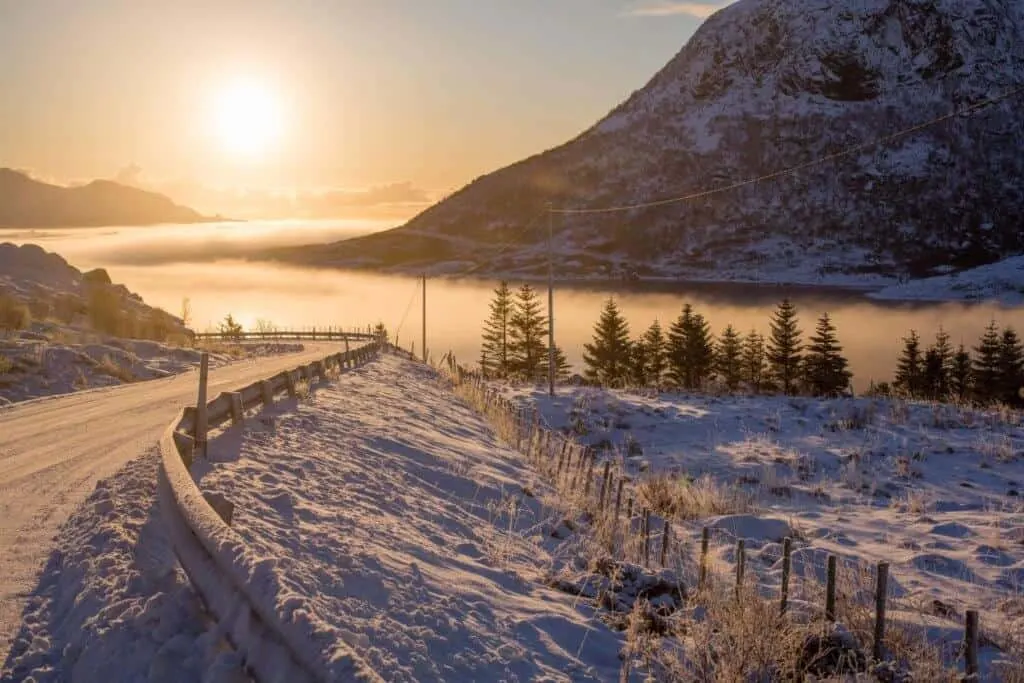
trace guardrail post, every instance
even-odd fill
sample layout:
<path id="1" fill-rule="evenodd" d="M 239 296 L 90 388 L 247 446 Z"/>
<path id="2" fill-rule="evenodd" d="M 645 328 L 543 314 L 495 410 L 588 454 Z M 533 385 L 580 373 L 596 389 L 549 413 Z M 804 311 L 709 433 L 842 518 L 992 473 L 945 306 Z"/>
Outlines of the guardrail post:
<path id="1" fill-rule="evenodd" d="M 207 408 L 207 390 L 209 363 L 209 353 L 204 351 L 201 355 L 199 373 L 199 384 L 196 408 L 194 440 L 195 444 L 194 451 L 195 457 L 206 458 L 207 448 L 208 417 Z"/>
<path id="2" fill-rule="evenodd" d="M 218 493 L 204 492 L 203 497 L 207 502 L 229 527 L 232 521 L 234 506 L 226 497 Z"/>
<path id="3" fill-rule="evenodd" d="M 297 397 L 296 380 L 293 371 L 285 371 L 285 377 L 287 392 L 289 397 L 293 398 Z"/>
<path id="4" fill-rule="evenodd" d="M 271 389 L 270 381 L 264 380 L 260 382 L 260 386 L 262 401 L 265 407 L 270 407 L 273 403 L 273 393 Z"/>
<path id="5" fill-rule="evenodd" d="M 244 418 L 244 414 L 242 396 L 240 392 L 229 392 L 232 422 L 232 423 L 236 425 L 241 423 Z"/>

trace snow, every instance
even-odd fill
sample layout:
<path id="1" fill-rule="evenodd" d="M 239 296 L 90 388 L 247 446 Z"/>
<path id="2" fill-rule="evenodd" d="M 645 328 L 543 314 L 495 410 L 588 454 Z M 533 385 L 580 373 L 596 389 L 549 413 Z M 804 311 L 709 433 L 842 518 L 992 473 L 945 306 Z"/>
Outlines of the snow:
<path id="1" fill-rule="evenodd" d="M 245 681 L 236 655 L 225 645 L 217 629 L 204 615 L 202 606 L 177 564 L 156 503 L 157 457 L 152 451 L 96 485 L 95 490 L 61 528 L 48 561 L 28 599 L 22 625 L 0 675 L 2 682 L 89 681 L 170 683 L 185 680 L 230 683 Z"/>
<path id="2" fill-rule="evenodd" d="M 241 427 L 230 427 L 210 441 L 211 464 L 194 470 L 202 491 L 222 494 L 235 504 L 233 526 L 254 553 L 269 558 L 267 566 L 285 589 L 308 601 L 310 619 L 338 632 L 383 679 L 391 681 L 485 680 L 609 680 L 617 678 L 622 636 L 597 619 L 592 605 L 546 586 L 546 578 L 563 562 L 557 553 L 562 541 L 549 533 L 558 523 L 537 499 L 544 492 L 518 454 L 501 443 L 483 420 L 453 396 L 430 369 L 390 354 L 341 376 L 335 384 L 316 388 L 309 399 L 284 402 Z"/>
<path id="3" fill-rule="evenodd" d="M 1024 256 L 1015 256 L 986 265 L 953 273 L 939 275 L 890 286 L 868 295 L 878 299 L 941 301 L 946 300 L 995 300 L 1005 305 L 1024 306 Z"/>
<path id="4" fill-rule="evenodd" d="M 741 514 L 685 520 L 680 530 L 684 543 L 699 544 L 703 525 L 728 532 L 715 535 L 714 560 L 731 567 L 735 538 L 745 538 L 760 584 L 767 594 L 776 596 L 781 573 L 781 538 L 794 536 L 794 575 L 823 576 L 826 555 L 836 554 L 841 564 L 853 567 L 888 561 L 895 604 L 889 609 L 915 614 L 935 600 L 951 606 L 957 616 L 970 607 L 981 611 L 984 632 L 1005 636 L 1024 630 L 1024 418 L 1019 412 L 859 398 L 823 400 L 774 396 L 644 395 L 582 387 L 561 387 L 553 400 L 540 390 L 495 384 L 508 398 L 538 406 L 544 422 L 597 448 L 600 459 L 610 458 L 636 479 L 667 473 L 682 481 L 706 478 L 725 487 L 737 486 L 753 498 L 753 508 Z M 962 624 L 948 618 L 944 625 L 952 637 L 962 638 Z"/>
<path id="5" fill-rule="evenodd" d="M 178 346 L 151 341 L 124 339 L 72 332 L 64 328 L 59 334 L 34 332 L 24 332 L 5 339 L 0 336 L 0 357 L 6 358 L 11 367 L 5 372 L 0 371 L 0 406 L 47 396 L 61 395 L 79 391 L 167 377 L 199 368 L 202 348 Z M 278 344 L 246 343 L 227 347 L 214 347 L 209 352 L 211 367 L 216 368 L 235 362 L 241 358 L 253 359 L 275 354 L 301 352 L 304 347 L 300 344 Z"/>

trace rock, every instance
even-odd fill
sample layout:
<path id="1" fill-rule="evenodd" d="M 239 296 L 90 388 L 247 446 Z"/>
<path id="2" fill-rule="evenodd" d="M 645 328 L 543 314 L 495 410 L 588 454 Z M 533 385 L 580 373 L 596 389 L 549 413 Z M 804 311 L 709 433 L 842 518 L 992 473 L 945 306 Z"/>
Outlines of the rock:
<path id="1" fill-rule="evenodd" d="M 813 635 L 806 638 L 803 644 L 799 662 L 799 670 L 820 677 L 831 677 L 855 674 L 867 671 L 867 659 L 852 634 L 836 624 L 830 633 L 822 636 Z"/>
<path id="2" fill-rule="evenodd" d="M 82 279 L 86 284 L 95 286 L 112 285 L 112 281 L 106 269 L 102 268 L 96 268 L 96 269 L 83 273 Z"/>

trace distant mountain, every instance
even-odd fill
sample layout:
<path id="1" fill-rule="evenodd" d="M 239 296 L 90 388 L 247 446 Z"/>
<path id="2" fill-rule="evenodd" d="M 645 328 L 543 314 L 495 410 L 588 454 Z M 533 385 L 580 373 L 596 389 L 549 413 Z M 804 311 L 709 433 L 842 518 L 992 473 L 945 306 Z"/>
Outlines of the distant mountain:
<path id="1" fill-rule="evenodd" d="M 83 186 L 65 187 L 43 183 L 17 171 L 0 168 L 0 227 L 77 227 L 115 225 L 147 225 L 161 223 L 192 223 L 210 220 L 191 209 L 177 205 L 165 196 L 104 180 L 97 180 Z"/>
<path id="2" fill-rule="evenodd" d="M 545 203 L 589 209 L 657 200 L 717 188 L 810 162 L 950 113 L 1024 85 L 1024 2 L 1005 0 L 741 0 L 711 16 L 684 47 L 651 81 L 597 124 L 568 143 L 485 176 L 396 229 L 327 246 L 277 252 L 279 258 L 340 266 L 402 271 L 456 272 L 473 263 L 483 265 L 476 273 L 542 274 L 547 235 Z M 810 166 L 789 175 L 692 200 L 615 213 L 554 217 L 558 274 L 577 277 L 628 272 L 642 276 L 804 282 L 870 282 L 986 263 L 1024 250 L 1024 94 L 966 116 L 958 116 L 879 146 Z"/>

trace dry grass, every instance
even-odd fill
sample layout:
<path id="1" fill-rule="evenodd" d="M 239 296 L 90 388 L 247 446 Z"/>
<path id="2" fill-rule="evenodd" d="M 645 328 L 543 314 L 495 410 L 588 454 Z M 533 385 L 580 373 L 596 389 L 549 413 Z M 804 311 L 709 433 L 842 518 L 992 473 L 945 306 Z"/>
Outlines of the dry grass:
<path id="1" fill-rule="evenodd" d="M 690 520 L 719 515 L 748 513 L 756 509 L 754 495 L 737 486 L 724 485 L 705 475 L 693 481 L 672 477 L 662 472 L 644 477 L 637 485 L 638 502 L 658 514 L 681 520 Z"/>
<path id="2" fill-rule="evenodd" d="M 13 361 L 5 355 L 0 355 L 0 374 L 5 374 L 11 372 L 14 366 Z"/>
<path id="3" fill-rule="evenodd" d="M 198 343 L 195 348 L 201 351 L 205 351 L 212 354 L 226 355 L 239 360 L 247 355 L 246 349 L 240 344 L 235 344 L 209 340 L 205 340 Z"/>
<path id="4" fill-rule="evenodd" d="M 119 364 L 114 358 L 109 355 L 104 355 L 102 359 L 96 364 L 95 369 L 99 373 L 113 377 L 127 383 L 135 380 L 134 374 L 127 368 Z"/>

